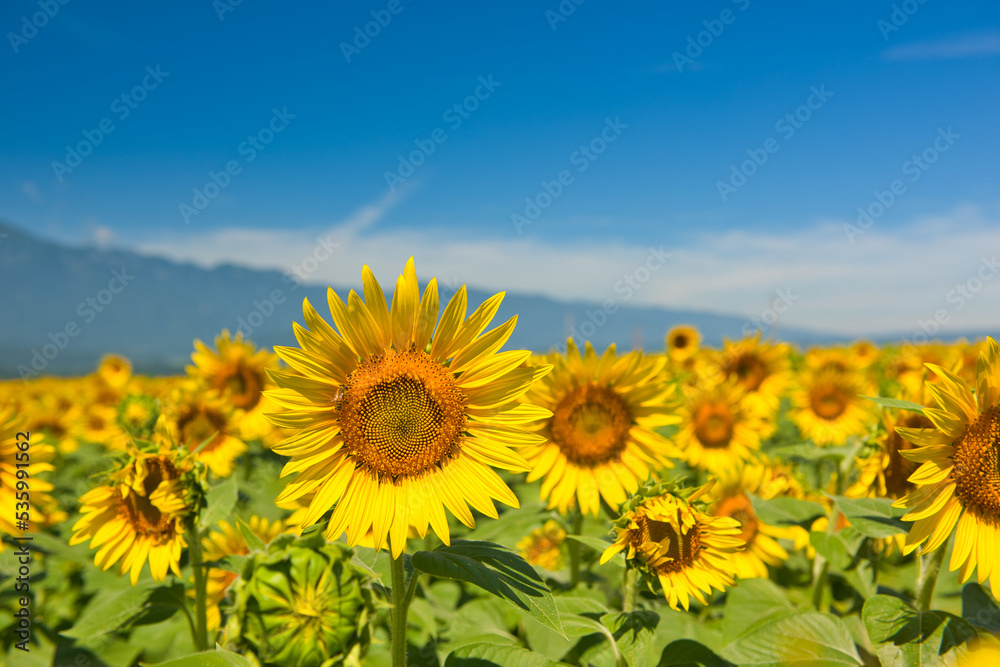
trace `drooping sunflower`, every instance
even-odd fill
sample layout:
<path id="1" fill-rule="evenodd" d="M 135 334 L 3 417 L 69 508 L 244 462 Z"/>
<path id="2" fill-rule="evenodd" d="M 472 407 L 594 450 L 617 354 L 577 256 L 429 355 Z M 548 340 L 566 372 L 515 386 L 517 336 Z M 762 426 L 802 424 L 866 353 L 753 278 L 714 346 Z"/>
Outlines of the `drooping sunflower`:
<path id="1" fill-rule="evenodd" d="M 816 444 L 822 446 L 842 444 L 848 436 L 863 436 L 875 420 L 872 405 L 864 396 L 871 393 L 871 386 L 856 371 L 841 372 L 832 368 L 827 368 L 802 374 L 801 385 L 791 394 L 792 406 L 790 417 L 805 438 L 809 438 Z"/>
<path id="2" fill-rule="evenodd" d="M 760 413 L 748 403 L 745 388 L 732 380 L 720 383 L 685 388 L 685 400 L 679 411 L 681 427 L 675 438 L 682 455 L 692 466 L 715 472 L 721 472 L 735 467 L 752 458 L 759 448 L 762 419 Z"/>
<path id="3" fill-rule="evenodd" d="M 920 546 L 923 553 L 942 547 L 954 530 L 956 537 L 949 568 L 960 571 L 960 578 L 964 583 L 976 570 L 980 584 L 989 578 L 992 595 L 1000 600 L 1000 490 L 1000 468 L 996 465 L 1000 455 L 1000 347 L 993 338 L 987 338 L 987 349 L 980 355 L 976 374 L 975 395 L 961 378 L 939 366 L 927 364 L 938 377 L 938 382 L 925 385 L 938 407 L 927 407 L 922 412 L 933 424 L 933 428 L 915 428 L 897 427 L 897 433 L 918 447 L 900 452 L 905 457 L 921 465 L 908 479 L 918 487 L 894 504 L 910 510 L 902 519 L 913 522 L 904 547 L 905 554 Z"/>
<path id="4" fill-rule="evenodd" d="M 236 460 L 247 451 L 247 445 L 239 436 L 239 425 L 244 414 L 242 410 L 237 410 L 214 390 L 205 390 L 193 383 L 176 388 L 162 404 L 162 410 L 156 425 L 156 431 L 165 438 L 179 443 L 196 452 L 197 458 L 206 464 L 213 473 L 220 477 L 227 477 L 232 474 Z"/>
<path id="5" fill-rule="evenodd" d="M 576 503 L 584 514 L 599 514 L 601 497 L 613 508 L 624 502 L 653 471 L 673 466 L 668 458 L 678 454 L 673 445 L 655 431 L 658 427 L 676 423 L 680 420 L 672 414 L 674 386 L 663 379 L 664 357 L 647 357 L 637 350 L 617 358 L 614 344 L 599 358 L 588 341 L 582 354 L 570 338 L 565 355 L 550 355 L 543 358 L 554 365 L 553 372 L 534 385 L 525 400 L 550 410 L 553 415 L 536 426 L 545 443 L 523 448 L 522 453 L 532 466 L 527 482 L 544 478 L 540 494 L 550 507 L 565 513 Z"/>
<path id="6" fill-rule="evenodd" d="M 712 503 L 710 509 L 712 516 L 728 516 L 739 522 L 740 528 L 739 538 L 746 544 L 744 550 L 732 555 L 733 574 L 740 578 L 768 578 L 768 565 L 778 566 L 788 558 L 788 553 L 776 540 L 794 538 L 794 534 L 787 529 L 763 523 L 757 516 L 748 494 L 754 494 L 767 501 L 776 496 L 775 491 L 783 486 L 778 475 L 774 474 L 770 465 L 764 461 L 749 463 L 738 469 L 729 471 L 721 476 L 719 483 L 712 487 L 707 497 Z"/>
<path id="7" fill-rule="evenodd" d="M 273 387 L 266 373 L 266 368 L 277 368 L 277 356 L 262 349 L 257 349 L 238 332 L 234 339 L 227 329 L 215 338 L 216 350 L 209 349 L 200 339 L 193 342 L 196 350 L 191 356 L 194 365 L 186 367 L 189 376 L 203 381 L 236 408 L 245 412 L 240 425 L 241 432 L 245 438 L 261 437 L 268 432 L 270 425 L 264 416 L 264 404 L 262 391 Z"/>
<path id="8" fill-rule="evenodd" d="M 184 535 L 185 524 L 191 517 L 195 504 L 196 484 L 194 463 L 184 450 L 162 444 L 157 454 L 132 449 L 130 458 L 119 468 L 109 475 L 109 483 L 92 489 L 80 498 L 82 516 L 72 528 L 75 532 L 69 543 L 73 545 L 90 540 L 90 549 L 99 548 L 94 564 L 104 570 L 119 562 L 119 575 L 129 571 L 131 583 L 135 585 L 146 562 L 155 581 L 164 581 L 168 568 L 180 577 L 179 563 L 182 551 L 187 545 Z"/>
<path id="9" fill-rule="evenodd" d="M 616 540 L 602 555 L 601 562 L 606 562 L 619 552 L 626 551 L 626 557 L 634 566 L 658 579 L 666 599 L 673 609 L 678 609 L 678 604 L 687 611 L 691 597 L 706 605 L 705 596 L 714 588 L 722 591 L 733 584 L 733 556 L 743 548 L 740 525 L 736 519 L 726 516 L 710 516 L 696 500 L 709 489 L 709 485 L 693 490 L 676 491 L 669 485 L 660 484 L 635 495 L 623 508 L 622 518 L 615 522 Z"/>
<path id="10" fill-rule="evenodd" d="M 559 570 L 563 562 L 561 547 L 566 537 L 566 531 L 557 521 L 549 519 L 541 528 L 536 529 L 517 543 L 517 548 L 520 554 L 528 563 L 553 571 Z"/>
<path id="11" fill-rule="evenodd" d="M 227 521 L 223 520 L 218 523 L 218 530 L 210 531 L 202 540 L 203 550 L 202 555 L 205 562 L 219 561 L 227 556 L 249 554 L 250 550 L 241 531 Z M 208 630 L 213 630 L 219 627 L 221 619 L 219 604 L 225 599 L 228 589 L 238 577 L 236 573 L 218 568 L 209 568 L 206 584 L 208 606 L 207 611 Z M 254 515 L 249 518 L 247 525 L 251 532 L 267 545 L 287 528 L 282 521 L 273 521 Z"/>
<path id="12" fill-rule="evenodd" d="M 333 540 L 345 532 L 352 547 L 371 529 L 378 549 L 385 547 L 387 534 L 394 559 L 403 552 L 410 525 L 425 536 L 428 524 L 445 543 L 451 542 L 445 507 L 469 528 L 476 524 L 469 506 L 496 519 L 495 499 L 517 508 L 518 500 L 492 467 L 525 472 L 531 466 L 511 448 L 538 443 L 542 438 L 524 430 L 524 425 L 550 414 L 545 408 L 516 402 L 536 380 L 551 370 L 548 366 L 522 367 L 530 351 L 497 352 L 513 332 L 516 316 L 483 334 L 502 302 L 503 293 L 493 296 L 466 318 L 467 297 L 464 285 L 454 294 L 439 321 L 437 281 L 432 279 L 421 296 L 412 257 L 397 280 L 390 311 L 379 283 L 366 265 L 363 270 L 364 301 L 352 290 L 346 303 L 330 288 L 327 295 L 336 330 L 320 317 L 307 299 L 303 306 L 306 327 L 293 325 L 300 348 L 274 348 L 292 371 L 268 370 L 280 389 L 266 392 L 284 411 L 268 415 L 274 424 L 296 432 L 272 449 L 291 458 L 281 475 L 297 474 L 277 499 L 283 502 L 313 494 L 302 526 L 312 525 L 329 509 L 334 508 L 325 535 Z"/>

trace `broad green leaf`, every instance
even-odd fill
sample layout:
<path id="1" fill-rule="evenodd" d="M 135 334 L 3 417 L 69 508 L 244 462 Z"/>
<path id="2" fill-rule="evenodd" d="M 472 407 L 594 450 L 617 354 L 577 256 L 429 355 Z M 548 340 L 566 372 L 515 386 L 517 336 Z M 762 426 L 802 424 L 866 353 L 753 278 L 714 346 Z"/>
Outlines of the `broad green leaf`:
<path id="1" fill-rule="evenodd" d="M 854 560 L 843 537 L 838 534 L 829 534 L 818 531 L 811 531 L 809 535 L 811 544 L 819 554 L 823 556 L 832 566 L 840 570 L 846 570 Z"/>
<path id="2" fill-rule="evenodd" d="M 903 400 L 884 397 L 878 397 L 860 396 L 881 406 L 890 408 L 903 409 L 923 414 L 925 407 L 916 403 Z"/>
<path id="3" fill-rule="evenodd" d="M 673 642 L 664 648 L 657 667 L 734 667 L 733 664 L 720 657 L 704 645 L 689 639 L 681 639 Z"/>
<path id="4" fill-rule="evenodd" d="M 856 667 L 863 664 L 854 643 L 849 630 L 840 619 L 832 615 L 809 610 L 788 615 L 776 615 L 757 625 L 734 642 L 724 647 L 720 653 L 722 657 L 741 666 L 764 665 L 780 665 L 784 667 L 836 667 L 847 666 Z"/>
<path id="5" fill-rule="evenodd" d="M 478 643 L 461 647 L 452 652 L 445 661 L 445 667 L 486 667 L 491 664 L 500 667 L 515 665 L 519 667 L 556 667 L 565 663 L 555 662 L 539 654 L 520 647 L 514 646 L 485 643 Z"/>
<path id="6" fill-rule="evenodd" d="M 807 528 L 816 519 L 827 514 L 826 509 L 818 503 L 812 501 L 783 497 L 779 497 L 769 500 L 764 500 L 750 493 L 751 502 L 758 519 L 764 523 L 777 526 L 799 525 Z"/>
<path id="7" fill-rule="evenodd" d="M 156 587 L 155 583 L 149 580 L 140 580 L 137 586 L 120 589 L 102 590 L 95 595 L 81 612 L 76 624 L 71 628 L 60 633 L 66 637 L 82 640 L 85 643 L 124 627 L 143 613 L 149 606 L 149 598 Z"/>
<path id="8" fill-rule="evenodd" d="M 238 499 L 238 489 L 235 473 L 226 480 L 210 489 L 206 496 L 206 509 L 201 518 L 201 525 L 203 529 L 213 528 L 221 520 L 229 519 Z"/>
<path id="9" fill-rule="evenodd" d="M 955 666 L 968 652 L 967 643 L 977 637 L 976 629 L 962 618 L 940 611 L 917 612 L 898 598 L 886 595 L 878 595 L 865 602 L 862 615 L 871 640 L 884 667 L 935 666 Z"/>
<path id="10" fill-rule="evenodd" d="M 647 653 L 651 640 L 660 620 L 659 615 L 654 612 L 646 610 L 607 614 L 601 617 L 601 621 L 611 632 L 627 662 L 631 665 L 644 665 L 649 664 Z"/>
<path id="11" fill-rule="evenodd" d="M 480 541 L 456 541 L 450 546 L 442 546 L 431 552 L 420 550 L 411 556 L 410 562 L 414 568 L 437 577 L 455 579 L 473 584 L 503 599 L 543 623 L 562 633 L 558 612 L 551 593 L 534 569 L 516 553 L 496 544 Z"/>
<path id="12" fill-rule="evenodd" d="M 841 496 L 832 496 L 839 509 L 849 521 L 852 527 L 865 536 L 875 538 L 883 538 L 909 531 L 911 524 L 900 519 L 908 510 L 892 507 L 894 500 L 886 498 L 866 498 L 854 499 Z"/>
<path id="13" fill-rule="evenodd" d="M 962 617 L 974 626 L 995 634 L 1000 634 L 1000 610 L 990 594 L 985 591 L 982 586 L 976 583 L 967 583 L 962 590 Z"/>
<path id="14" fill-rule="evenodd" d="M 206 651 L 151 665 L 148 667 L 257 667 L 257 663 L 246 657 L 227 651 L 218 650 L 214 651 Z"/>
<path id="15" fill-rule="evenodd" d="M 266 544 L 255 534 L 253 532 L 247 524 L 240 519 L 237 519 L 237 524 L 239 529 L 245 540 L 247 545 L 251 552 L 266 550 Z"/>
<path id="16" fill-rule="evenodd" d="M 723 644 L 730 644 L 759 624 L 773 617 L 779 617 L 794 614 L 794 607 L 780 587 L 766 579 L 744 579 L 729 592 L 725 606 L 723 625 Z"/>

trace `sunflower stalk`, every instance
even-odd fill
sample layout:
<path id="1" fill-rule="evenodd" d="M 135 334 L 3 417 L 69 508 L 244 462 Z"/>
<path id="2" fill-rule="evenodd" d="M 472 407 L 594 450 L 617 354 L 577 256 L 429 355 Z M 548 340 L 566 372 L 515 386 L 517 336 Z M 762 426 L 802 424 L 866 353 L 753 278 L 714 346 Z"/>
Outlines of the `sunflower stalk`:
<path id="1" fill-rule="evenodd" d="M 569 540 L 568 546 L 570 561 L 571 587 L 575 588 L 578 584 L 580 580 L 580 548 L 581 544 L 575 540 Z M 583 515 L 580 507 L 575 507 L 572 511 L 572 529 L 570 534 L 576 536 L 580 535 L 582 531 L 583 521 Z"/>
<path id="2" fill-rule="evenodd" d="M 623 612 L 628 613 L 635 611 L 638 594 L 639 572 L 634 568 L 626 567 L 624 575 L 623 590 Z"/>
<path id="3" fill-rule="evenodd" d="M 405 554 L 401 554 L 398 558 L 392 558 L 391 575 L 392 607 L 392 617 L 391 650 L 393 667 L 405 667 L 407 663 L 407 640 L 406 636 L 408 607 L 414 593 L 417 574 L 415 573 L 407 587 L 404 563 Z"/>
<path id="4" fill-rule="evenodd" d="M 202 556 L 201 543 L 201 538 L 197 529 L 192 526 L 187 532 L 187 540 L 191 565 L 194 577 L 195 595 L 195 621 L 193 629 L 193 642 L 197 651 L 204 651 L 209 649 L 207 634 L 207 578 Z"/>
<path id="5" fill-rule="evenodd" d="M 918 558 L 917 591 L 917 609 L 921 612 L 930 610 L 937 580 L 946 550 L 945 545 L 942 545 L 929 554 L 920 554 Z"/>

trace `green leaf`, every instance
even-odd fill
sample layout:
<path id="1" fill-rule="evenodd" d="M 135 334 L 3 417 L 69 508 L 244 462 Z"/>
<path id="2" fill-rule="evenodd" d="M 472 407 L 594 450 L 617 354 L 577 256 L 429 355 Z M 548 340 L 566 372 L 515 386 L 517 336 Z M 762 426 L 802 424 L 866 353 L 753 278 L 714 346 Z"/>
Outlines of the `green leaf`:
<path id="1" fill-rule="evenodd" d="M 461 647 L 452 652 L 445 661 L 445 667 L 486 667 L 492 665 L 500 667 L 511 665 L 517 665 L 521 667 L 556 667 L 565 663 L 556 662 L 541 655 L 520 647 L 514 646 L 485 643 L 477 643 Z"/>
<path id="2" fill-rule="evenodd" d="M 720 653 L 726 659 L 740 665 L 774 665 L 779 664 L 783 667 L 828 667 L 849 666 L 856 667 L 863 664 L 854 643 L 849 630 L 840 619 L 833 615 L 811 611 L 805 611 L 787 615 L 773 616 L 763 623 L 757 625 L 734 642 L 724 647 Z"/>
<path id="3" fill-rule="evenodd" d="M 768 579 L 743 579 L 729 593 L 725 605 L 723 625 L 723 644 L 730 644 L 759 624 L 773 617 L 785 616 L 794 613 L 794 608 L 782 589 Z"/>
<path id="4" fill-rule="evenodd" d="M 252 531 L 248 525 L 240 519 L 237 519 L 237 524 L 239 529 L 245 540 L 247 545 L 251 552 L 266 550 L 266 544 L 255 534 Z"/>
<path id="5" fill-rule="evenodd" d="M 764 500 L 750 493 L 751 501 L 758 520 L 764 523 L 776 526 L 799 525 L 807 528 L 817 518 L 826 515 L 826 509 L 818 503 L 812 501 L 783 497 L 779 497 L 769 500 Z"/>
<path id="6" fill-rule="evenodd" d="M 884 397 L 878 397 L 860 396 L 881 406 L 890 408 L 903 409 L 923 414 L 925 407 L 916 403 L 908 401 Z"/>
<path id="7" fill-rule="evenodd" d="M 215 527 L 218 521 L 230 518 L 238 498 L 238 491 L 235 473 L 226 480 L 210 489 L 206 496 L 206 509 L 201 518 L 201 525 L 204 529 Z"/>
<path id="8" fill-rule="evenodd" d="M 611 632 L 620 650 L 630 665 L 648 665 L 647 653 L 651 640 L 660 620 L 659 615 L 652 611 L 644 610 L 639 610 L 628 613 L 618 613 L 606 614 L 601 617 L 601 621 Z"/>
<path id="9" fill-rule="evenodd" d="M 516 553 L 499 545 L 482 541 L 455 541 L 452 546 L 442 546 L 432 552 L 418 551 L 411 556 L 410 562 L 414 568 L 434 576 L 464 581 L 475 585 L 497 596 L 564 635 L 554 600 L 548 588 L 533 568 Z"/>
<path id="10" fill-rule="evenodd" d="M 612 544 L 611 541 L 596 537 L 584 535 L 577 535 L 567 534 L 566 538 L 580 543 L 594 550 L 599 554 L 603 554 Z"/>
<path id="11" fill-rule="evenodd" d="M 977 637 L 976 629 L 962 618 L 940 611 L 917 612 L 898 598 L 886 595 L 876 595 L 865 603 L 862 616 L 872 642 L 884 667 L 899 667 L 937 665 L 956 665 L 968 652 L 967 643 Z"/>
<path id="12" fill-rule="evenodd" d="M 673 642 L 664 648 L 657 667 L 734 667 L 733 664 L 721 658 L 707 647 L 693 640 L 687 639 L 681 639 Z"/>
<path id="13" fill-rule="evenodd" d="M 190 655 L 149 666 L 147 667 L 258 667 L 256 661 L 232 652 L 218 650 L 214 651 L 206 651 Z"/>
<path id="14" fill-rule="evenodd" d="M 238 575 L 242 575 L 245 566 L 249 559 L 247 555 L 240 555 L 232 554 L 212 563 L 212 567 L 234 573 Z"/>
<path id="15" fill-rule="evenodd" d="M 1000 610 L 990 594 L 985 591 L 982 586 L 976 583 L 967 583 L 962 590 L 962 617 L 974 626 L 995 634 L 1000 634 Z"/>
<path id="16" fill-rule="evenodd" d="M 791 445 L 781 446 L 770 449 L 768 453 L 780 459 L 785 460 L 799 459 L 810 462 L 825 459 L 837 461 L 853 456 L 857 447 L 849 445 L 834 447 L 821 447 L 809 442 Z"/>
<path id="17" fill-rule="evenodd" d="M 849 521 L 852 527 L 865 536 L 875 538 L 883 538 L 898 534 L 909 532 L 911 523 L 902 521 L 901 517 L 909 510 L 892 507 L 894 500 L 885 498 L 866 498 L 854 499 L 841 496 L 831 496 L 836 503 L 839 509 Z"/>
<path id="18" fill-rule="evenodd" d="M 153 581 L 141 581 L 134 587 L 101 590 L 92 598 L 81 612 L 77 622 L 74 626 L 60 633 L 66 637 L 81 640 L 86 643 L 126 626 L 143 613 L 149 607 L 148 600 L 156 586 Z"/>
<path id="19" fill-rule="evenodd" d="M 823 556 L 834 567 L 842 571 L 848 569 L 853 562 L 853 558 L 843 537 L 839 533 L 831 534 L 812 530 L 809 535 L 811 544 L 819 554 Z"/>

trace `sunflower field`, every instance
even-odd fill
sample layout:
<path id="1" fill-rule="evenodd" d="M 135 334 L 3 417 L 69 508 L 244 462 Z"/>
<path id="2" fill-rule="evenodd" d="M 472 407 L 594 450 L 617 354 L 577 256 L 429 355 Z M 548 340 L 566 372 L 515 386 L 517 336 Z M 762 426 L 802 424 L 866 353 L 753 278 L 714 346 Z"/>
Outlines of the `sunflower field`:
<path id="1" fill-rule="evenodd" d="M 212 342 L 195 341 L 185 376 L 143 377 L 121 356 L 110 355 L 87 377 L 0 382 L 0 663 L 21 667 L 432 665 L 460 666 L 999 665 L 1000 648 L 1000 346 L 993 340 L 879 346 L 865 341 L 803 350 L 758 336 L 706 347 L 692 326 L 667 331 L 663 349 L 623 352 L 570 339 L 560 351 L 503 350 L 517 322 L 493 323 L 503 293 L 470 310 L 464 286 L 442 304 L 434 280 L 420 287 L 412 259 L 395 282 L 390 299 L 366 266 L 362 294 L 329 292 L 324 314 L 306 300 L 301 323 L 288 323 L 299 345 L 266 349 L 224 330 Z"/>

